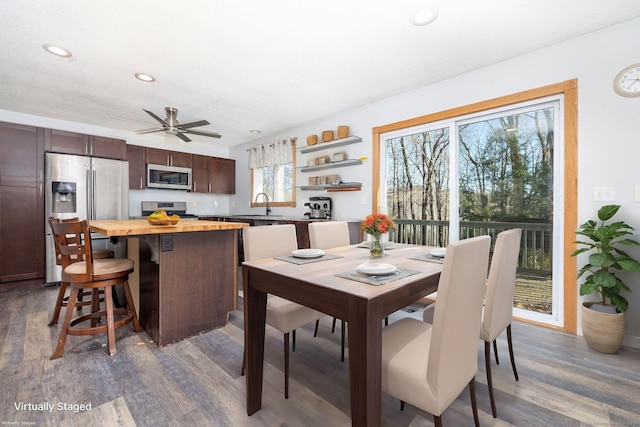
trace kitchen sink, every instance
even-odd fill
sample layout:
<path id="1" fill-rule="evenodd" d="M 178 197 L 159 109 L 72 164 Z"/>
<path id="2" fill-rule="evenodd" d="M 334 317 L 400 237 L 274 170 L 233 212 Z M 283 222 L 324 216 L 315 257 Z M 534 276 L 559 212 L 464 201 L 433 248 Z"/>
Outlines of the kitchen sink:
<path id="1" fill-rule="evenodd" d="M 268 218 L 275 217 L 273 218 L 281 217 L 284 215 L 274 215 L 254 214 L 251 214 L 247 215 L 229 215 L 232 217 L 264 217 Z"/>

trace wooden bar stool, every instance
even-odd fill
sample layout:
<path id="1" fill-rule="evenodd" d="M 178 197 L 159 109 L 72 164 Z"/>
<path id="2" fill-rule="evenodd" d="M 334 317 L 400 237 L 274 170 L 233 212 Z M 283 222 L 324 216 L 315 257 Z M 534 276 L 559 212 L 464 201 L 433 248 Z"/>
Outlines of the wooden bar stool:
<path id="1" fill-rule="evenodd" d="M 134 262 L 126 258 L 94 259 L 91 244 L 91 237 L 87 220 L 68 222 L 52 222 L 51 227 L 62 257 L 62 263 L 67 265 L 62 272 L 62 281 L 69 283 L 71 289 L 67 305 L 72 307 L 76 304 L 80 292 L 84 289 L 90 289 L 92 293 L 91 313 L 72 319 L 74 311 L 67 308 L 61 330 L 56 349 L 50 359 L 56 359 L 63 355 L 67 335 L 90 335 L 107 333 L 109 354 L 116 355 L 115 336 L 115 330 L 132 322 L 136 333 L 143 330 L 138 321 L 132 296 L 128 283 L 128 276 L 134 269 Z M 112 293 L 113 286 L 123 283 L 126 299 L 127 308 L 114 308 Z M 100 310 L 97 293 L 99 289 L 104 289 L 105 310 Z M 74 326 L 84 321 L 91 321 L 91 326 L 81 327 Z M 98 325 L 97 321 L 102 317 L 106 317 L 106 324 Z M 74 257 L 83 261 L 71 262 Z M 70 236 L 76 236 L 80 243 L 76 243 L 75 238 Z"/>
<path id="2" fill-rule="evenodd" d="M 66 296 L 67 282 L 61 281 L 52 317 L 48 325 L 51 326 L 57 324 L 61 308 L 67 306 L 68 296 Z M 76 308 L 79 311 L 85 306 L 92 304 L 92 300 L 84 300 L 84 297 L 91 297 L 92 291 L 80 290 Z M 94 259 L 114 258 L 114 252 L 110 250 L 92 250 Z M 56 264 L 61 266 L 63 270 L 68 264 L 64 265 L 56 239 L 54 237 L 54 244 L 56 256 Z M 51 228 L 52 222 L 68 222 L 79 221 L 79 218 L 63 219 L 49 217 L 48 221 Z M 69 243 L 79 244 L 78 238 L 81 236 L 66 236 Z M 70 257 L 66 259 L 70 263 L 76 262 L 82 260 L 75 257 Z M 99 291 L 100 297 L 99 302 L 104 302 L 104 296 L 103 298 L 104 291 Z"/>

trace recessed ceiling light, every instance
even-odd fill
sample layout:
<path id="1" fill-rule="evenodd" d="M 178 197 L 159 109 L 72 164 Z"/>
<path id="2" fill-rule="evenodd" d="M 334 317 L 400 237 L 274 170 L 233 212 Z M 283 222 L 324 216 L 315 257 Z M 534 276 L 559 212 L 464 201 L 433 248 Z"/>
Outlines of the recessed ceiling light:
<path id="1" fill-rule="evenodd" d="M 64 57 L 68 58 L 72 56 L 71 52 L 61 47 L 50 44 L 44 44 L 43 47 L 48 52 L 57 56 Z"/>
<path id="2" fill-rule="evenodd" d="M 151 75 L 146 73 L 135 73 L 135 77 L 140 80 L 146 82 L 153 82 L 157 79 Z"/>
<path id="3" fill-rule="evenodd" d="M 434 6 L 430 7 L 426 7 L 419 9 L 410 16 L 410 20 L 412 24 L 418 26 L 422 26 L 427 25 L 434 21 L 438 16 L 438 9 Z"/>
<path id="4" fill-rule="evenodd" d="M 256 134 L 260 134 L 261 132 L 261 130 L 253 129 L 249 131 L 251 132 L 249 133 Z"/>

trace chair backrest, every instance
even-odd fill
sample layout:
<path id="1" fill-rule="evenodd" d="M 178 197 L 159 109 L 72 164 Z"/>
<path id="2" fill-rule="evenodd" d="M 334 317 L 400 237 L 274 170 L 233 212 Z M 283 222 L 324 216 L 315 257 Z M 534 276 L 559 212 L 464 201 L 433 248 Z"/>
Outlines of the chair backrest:
<path id="1" fill-rule="evenodd" d="M 439 282 L 437 302 L 435 308 L 427 374 L 427 380 L 444 408 L 455 399 L 477 371 L 478 347 L 478 335 L 481 319 L 483 297 L 485 292 L 491 236 L 479 236 L 449 244 L 447 250 Z"/>
<path id="2" fill-rule="evenodd" d="M 73 222 L 80 221 L 78 217 L 67 219 L 62 219 L 53 217 L 49 217 L 48 220 L 49 225 L 53 233 L 52 223 L 67 222 Z M 62 262 L 62 258 L 60 252 L 59 246 L 57 240 L 53 238 L 56 257 L 56 263 L 63 266 L 62 268 L 69 264 L 63 265 Z M 81 241 L 79 235 L 67 235 L 67 244 L 79 244 Z M 81 259 L 75 259 L 71 260 L 67 258 L 68 261 L 75 262 L 79 261 Z"/>
<path id="3" fill-rule="evenodd" d="M 291 224 L 286 224 L 282 225 L 273 225 L 246 227 L 243 230 L 244 259 L 248 261 L 264 258 L 288 255 L 293 251 L 298 249 L 295 225 Z"/>
<path id="4" fill-rule="evenodd" d="M 86 260 L 86 276 L 83 281 L 80 277 L 79 281 L 90 282 L 93 275 L 93 262 L 91 242 L 91 237 L 88 223 L 86 220 L 80 221 L 66 220 L 64 221 L 51 221 L 50 224 L 52 231 L 54 240 L 61 256 L 61 264 L 63 268 L 63 277 L 64 275 L 64 269 L 68 266 L 81 260 Z"/>
<path id="5" fill-rule="evenodd" d="M 337 247 L 350 245 L 350 241 L 348 223 L 345 221 L 328 221 L 324 222 L 312 222 L 308 224 L 308 228 L 311 248 L 318 249 L 327 249 Z"/>
<path id="6" fill-rule="evenodd" d="M 481 338 L 487 341 L 493 341 L 512 321 L 514 292 L 522 229 L 517 228 L 503 231 L 498 234 L 495 245 L 488 278 L 484 309 L 481 328 Z"/>

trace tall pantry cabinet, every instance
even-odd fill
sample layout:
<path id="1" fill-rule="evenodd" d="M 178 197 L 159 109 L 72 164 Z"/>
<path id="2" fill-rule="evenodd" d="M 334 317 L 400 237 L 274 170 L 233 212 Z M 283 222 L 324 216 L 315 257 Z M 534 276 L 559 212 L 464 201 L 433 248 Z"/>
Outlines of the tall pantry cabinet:
<path id="1" fill-rule="evenodd" d="M 45 276 L 45 252 L 44 183 L 44 129 L 30 126 L 0 122 L 0 289 L 5 282 L 37 280 Z"/>

